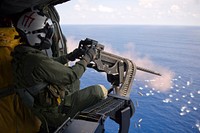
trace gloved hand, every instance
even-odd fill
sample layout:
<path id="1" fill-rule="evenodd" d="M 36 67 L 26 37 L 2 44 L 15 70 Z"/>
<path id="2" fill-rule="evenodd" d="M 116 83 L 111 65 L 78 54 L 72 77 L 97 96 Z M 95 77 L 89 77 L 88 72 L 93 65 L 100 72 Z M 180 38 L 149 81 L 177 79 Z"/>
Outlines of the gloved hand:
<path id="1" fill-rule="evenodd" d="M 72 61 L 76 61 L 74 60 L 80 58 L 84 55 L 84 51 L 80 49 L 76 48 L 73 52 L 70 52 L 67 56 L 68 60 Z"/>
<path id="2" fill-rule="evenodd" d="M 83 58 L 87 63 L 88 64 L 96 58 L 97 54 L 98 54 L 96 49 L 95 48 L 91 48 L 89 49 L 88 49 L 83 57 Z"/>

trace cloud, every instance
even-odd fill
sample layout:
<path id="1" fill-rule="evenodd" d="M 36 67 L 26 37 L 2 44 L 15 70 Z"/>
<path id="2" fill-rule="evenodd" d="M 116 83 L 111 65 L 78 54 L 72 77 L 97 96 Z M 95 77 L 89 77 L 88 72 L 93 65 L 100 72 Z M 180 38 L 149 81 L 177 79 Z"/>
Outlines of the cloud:
<path id="1" fill-rule="evenodd" d="M 143 9 L 150 11 L 156 11 L 154 10 L 165 11 L 167 13 L 168 10 L 176 11 L 179 10 L 183 13 L 190 11 L 193 12 L 197 12 L 195 11 L 199 12 L 200 10 L 199 6 L 200 3 L 196 1 L 200 1 L 200 0 L 139 0 L 138 4 L 139 6 L 137 7 L 141 9 L 145 10 Z M 151 8 L 151 10 L 147 9 L 144 8 Z M 197 9 L 198 10 L 193 10 L 193 9 Z"/>
<path id="2" fill-rule="evenodd" d="M 178 25 L 176 24 L 189 25 L 194 25 L 192 24 L 199 25 L 200 23 L 200 5 L 199 0 L 139 0 L 138 2 L 138 6 L 135 7 L 140 11 L 141 16 L 145 16 L 143 17 L 139 17 L 141 18 L 140 21 L 142 20 L 148 23 L 161 24 Z M 199 19 L 198 17 L 199 15 Z"/>
<path id="3" fill-rule="evenodd" d="M 177 5 L 172 5 L 170 8 L 172 12 L 176 12 L 180 10 L 180 7 Z"/>
<path id="4" fill-rule="evenodd" d="M 126 8 L 129 12 L 130 11 L 132 10 L 131 6 L 126 6 Z"/>
<path id="5" fill-rule="evenodd" d="M 157 0 L 139 0 L 139 6 L 146 8 L 150 8 L 153 7 L 153 6 L 156 1 Z"/>
<path id="6" fill-rule="evenodd" d="M 74 6 L 74 8 L 75 10 L 80 11 L 81 11 L 81 6 L 77 4 Z"/>
<path id="7" fill-rule="evenodd" d="M 77 4 L 75 5 L 74 6 L 74 10 L 79 11 L 95 12 L 99 11 L 97 12 L 101 13 L 103 13 L 101 12 L 106 13 L 111 13 L 115 10 L 112 8 L 107 6 L 101 5 L 103 4 L 97 5 L 99 4 L 95 5 L 91 5 L 91 3 L 90 3 L 85 0 L 79 0 Z"/>
<path id="8" fill-rule="evenodd" d="M 79 24 L 77 23 L 86 24 L 153 24 L 176 25 L 200 25 L 200 0 L 140 0 L 134 1 L 130 0 L 122 1 L 98 1 L 80 0 L 75 1 L 70 1 L 68 7 L 63 7 L 63 9 L 59 9 L 61 17 L 61 22 L 72 23 Z M 81 19 L 85 16 L 83 20 Z M 68 5 L 68 2 L 65 4 Z"/>
<path id="9" fill-rule="evenodd" d="M 100 6 L 99 4 L 98 9 L 100 12 L 112 13 L 114 10 L 112 8 L 101 5 Z"/>

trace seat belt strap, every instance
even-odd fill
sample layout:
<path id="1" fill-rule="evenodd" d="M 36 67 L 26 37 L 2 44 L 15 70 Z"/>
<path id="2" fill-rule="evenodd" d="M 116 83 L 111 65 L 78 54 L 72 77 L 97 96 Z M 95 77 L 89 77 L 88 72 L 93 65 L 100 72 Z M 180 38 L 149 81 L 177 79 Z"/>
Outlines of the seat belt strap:
<path id="1" fill-rule="evenodd" d="M 47 86 L 49 84 L 47 83 L 43 82 L 45 83 L 41 83 L 31 87 L 25 89 L 30 93 L 30 94 L 34 96 L 38 94 L 40 91 L 41 90 Z"/>
<path id="2" fill-rule="evenodd" d="M 15 93 L 16 92 L 14 88 L 15 87 L 8 87 L 0 89 L 0 99 L 7 96 Z"/>
<path id="3" fill-rule="evenodd" d="M 38 84 L 34 86 L 28 88 L 22 89 L 16 89 L 17 93 L 21 96 L 20 97 L 25 104 L 29 107 L 32 108 L 34 104 L 34 97 L 38 94 L 39 94 L 40 91 L 48 85 L 48 83 L 41 83 L 39 84 Z"/>
<path id="4" fill-rule="evenodd" d="M 40 91 L 48 85 L 48 83 L 42 83 L 38 84 L 34 86 L 28 88 L 16 89 L 13 87 L 9 87 L 0 89 L 0 98 L 2 98 L 15 93 L 17 92 L 22 100 L 27 106 L 32 107 L 33 107 L 34 101 L 34 95 L 35 97 L 38 93 L 39 94 Z"/>

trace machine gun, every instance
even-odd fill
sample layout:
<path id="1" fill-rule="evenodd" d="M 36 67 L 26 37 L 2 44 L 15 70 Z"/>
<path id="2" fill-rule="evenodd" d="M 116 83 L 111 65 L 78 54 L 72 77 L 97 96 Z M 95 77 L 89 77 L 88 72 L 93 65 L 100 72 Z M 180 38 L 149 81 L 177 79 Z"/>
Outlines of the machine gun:
<path id="1" fill-rule="evenodd" d="M 97 50 L 98 54 L 96 58 L 94 60 L 92 65 L 92 63 L 87 66 L 90 67 L 98 71 L 99 72 L 104 72 L 107 74 L 107 78 L 109 82 L 110 82 L 112 86 L 110 90 L 110 91 L 113 90 L 117 95 L 122 96 L 129 97 L 131 88 L 133 82 L 132 82 L 136 73 L 136 70 L 139 70 L 153 74 L 161 76 L 161 74 L 148 69 L 136 66 L 131 60 L 109 53 L 104 51 L 104 45 L 98 44 L 98 42 L 94 40 L 86 38 L 85 40 L 80 41 L 79 45 L 79 49 L 83 49 L 85 51 L 90 48 L 93 47 Z"/>
<path id="2" fill-rule="evenodd" d="M 143 68 L 137 66 L 130 60 L 104 51 L 104 46 L 100 44 L 96 41 L 91 39 L 86 38 L 85 40 L 81 40 L 79 44 L 79 49 L 86 52 L 89 48 L 93 47 L 98 53 L 92 63 L 87 66 L 101 72 L 105 72 L 107 75 L 107 79 L 109 83 L 110 81 L 111 86 L 109 90 L 109 93 L 107 98 L 101 101 L 95 105 L 88 108 L 82 111 L 76 115 L 73 119 L 69 119 L 64 122 L 56 131 L 56 133 L 77 133 L 81 132 L 82 133 L 101 133 L 105 132 L 104 125 L 105 120 L 109 117 L 117 123 L 119 124 L 119 133 L 128 133 L 130 122 L 130 118 L 134 115 L 135 109 L 132 101 L 130 98 L 130 93 L 133 81 L 137 70 L 139 70 L 153 74 L 161 76 L 159 73 Z"/>

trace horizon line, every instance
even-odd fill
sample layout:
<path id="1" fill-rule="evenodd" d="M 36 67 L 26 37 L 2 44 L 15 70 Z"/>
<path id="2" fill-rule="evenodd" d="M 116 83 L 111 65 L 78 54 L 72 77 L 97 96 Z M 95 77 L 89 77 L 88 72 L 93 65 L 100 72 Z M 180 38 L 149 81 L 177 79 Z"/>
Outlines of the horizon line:
<path id="1" fill-rule="evenodd" d="M 177 25 L 173 24 L 175 25 L 169 24 L 69 24 L 71 23 L 67 24 L 64 24 L 60 23 L 60 25 L 85 25 L 85 26 L 89 25 L 93 25 L 96 26 L 94 25 L 99 26 L 173 26 L 188 27 L 200 27 L 200 25 Z"/>

